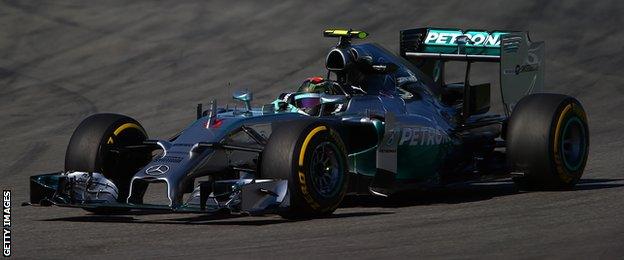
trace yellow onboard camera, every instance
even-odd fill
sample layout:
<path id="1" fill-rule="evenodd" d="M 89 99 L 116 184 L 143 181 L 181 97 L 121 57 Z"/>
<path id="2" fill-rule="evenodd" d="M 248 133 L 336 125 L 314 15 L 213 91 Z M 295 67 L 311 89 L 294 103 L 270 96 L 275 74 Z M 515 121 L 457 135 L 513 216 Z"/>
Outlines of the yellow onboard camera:
<path id="1" fill-rule="evenodd" d="M 328 29 L 323 32 L 324 37 L 346 37 L 344 36 L 351 38 L 355 37 L 359 39 L 363 39 L 367 37 L 368 37 L 369 33 L 362 31 L 358 30 L 346 29 Z"/>

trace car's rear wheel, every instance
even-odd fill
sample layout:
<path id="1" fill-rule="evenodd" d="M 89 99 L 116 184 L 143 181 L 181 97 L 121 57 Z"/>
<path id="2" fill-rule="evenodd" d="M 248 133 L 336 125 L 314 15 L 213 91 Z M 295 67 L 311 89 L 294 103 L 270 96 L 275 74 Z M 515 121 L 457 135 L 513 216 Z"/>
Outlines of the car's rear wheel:
<path id="1" fill-rule="evenodd" d="M 116 185 L 118 192 L 117 200 L 123 203 L 128 195 L 130 180 L 135 172 L 149 161 L 152 154 L 148 152 L 136 153 L 122 148 L 129 146 L 142 144 L 148 137 L 143 127 L 135 120 L 127 116 L 116 114 L 95 114 L 88 117 L 81 122 L 72 135 L 66 151 L 65 164 L 65 171 L 97 172 L 102 174 Z"/>
<path id="2" fill-rule="evenodd" d="M 589 148 L 589 132 L 586 114 L 580 102 L 574 98 L 566 95 L 541 93 L 527 96 L 520 101 L 515 107 L 508 125 L 508 142 L 507 152 L 510 165 L 514 171 L 523 172 L 523 176 L 514 179 L 521 188 L 528 189 L 550 189 L 571 188 L 578 182 L 582 175 L 587 161 Z"/>
<path id="3" fill-rule="evenodd" d="M 290 199 L 290 207 L 279 214 L 286 218 L 300 218 L 315 217 L 330 214 L 337 208 L 346 193 L 348 180 L 348 167 L 346 159 L 346 148 L 340 136 L 328 124 L 308 120 L 292 122 L 281 125 L 271 134 L 262 156 L 262 178 L 283 179 L 288 180 Z"/>

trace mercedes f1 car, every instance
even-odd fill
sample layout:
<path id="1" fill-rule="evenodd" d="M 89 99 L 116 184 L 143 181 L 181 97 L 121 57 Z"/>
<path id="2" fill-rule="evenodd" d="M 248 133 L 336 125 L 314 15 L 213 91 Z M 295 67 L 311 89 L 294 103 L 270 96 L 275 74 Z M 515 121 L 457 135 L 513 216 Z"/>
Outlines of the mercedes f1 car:
<path id="1" fill-rule="evenodd" d="M 145 129 L 134 119 L 118 114 L 94 114 L 80 123 L 72 135 L 66 152 L 65 169 L 61 172 L 32 176 L 30 180 L 30 204 L 76 207 L 99 213 L 130 210 L 163 210 L 175 212 L 229 212 L 235 214 L 279 214 L 285 217 L 313 217 L 332 213 L 346 194 L 370 194 L 386 196 L 405 190 L 422 189 L 456 183 L 511 178 L 523 189 L 548 189 L 571 188 L 581 179 L 588 156 L 589 136 L 586 114 L 579 100 L 566 95 L 543 93 L 544 65 L 544 42 L 531 42 L 526 32 L 420 28 L 400 31 L 400 47 L 398 56 L 375 43 L 351 43 L 369 36 L 367 32 L 341 29 L 323 31 L 325 37 L 338 37 L 338 44 L 330 49 L 325 59 L 327 75 L 307 79 L 296 91 L 279 95 L 272 103 L 253 108 L 251 91 L 234 92 L 234 99 L 244 104 L 238 108 L 218 107 L 214 99 L 206 111 L 198 104 L 196 121 L 170 139 L 150 139 Z M 473 84 L 470 79 L 471 65 L 480 62 L 500 63 L 500 88 L 503 111 L 499 114 L 489 113 L 491 84 Z M 159 206 L 144 200 L 147 188 L 156 183 L 165 183 L 166 202 Z M 449 61 L 465 65 L 464 82 L 447 82 L 445 66 Z"/>

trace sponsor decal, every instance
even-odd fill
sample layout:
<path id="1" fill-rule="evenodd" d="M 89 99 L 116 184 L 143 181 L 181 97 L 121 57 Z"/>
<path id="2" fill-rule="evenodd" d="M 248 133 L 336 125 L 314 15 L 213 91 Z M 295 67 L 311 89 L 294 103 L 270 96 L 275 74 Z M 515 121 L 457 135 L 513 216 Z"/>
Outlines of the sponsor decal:
<path id="1" fill-rule="evenodd" d="M 163 175 L 170 169 L 169 166 L 165 165 L 155 165 L 148 167 L 145 171 L 146 174 L 152 176 L 156 176 Z"/>
<path id="2" fill-rule="evenodd" d="M 424 43 L 428 45 L 449 46 L 457 46 L 457 41 L 458 37 L 462 36 L 466 36 L 469 40 L 466 46 L 481 47 L 500 47 L 501 36 L 507 33 L 501 32 L 492 32 L 492 33 L 485 31 L 469 31 L 463 32 L 460 30 L 429 30 L 424 42 Z"/>
<path id="3" fill-rule="evenodd" d="M 539 64 L 535 63 L 537 64 L 533 64 L 515 65 L 517 66 L 513 69 L 505 69 L 504 72 L 505 75 L 518 75 L 522 73 L 529 72 L 537 71 L 539 68 Z"/>
<path id="4" fill-rule="evenodd" d="M 450 137 L 443 131 L 439 129 L 435 129 L 430 127 L 408 127 L 402 129 L 401 134 L 401 138 L 398 145 L 420 146 L 431 145 L 437 145 L 444 144 L 452 142 L 451 141 Z"/>
<path id="5" fill-rule="evenodd" d="M 394 140 L 396 136 L 395 130 L 389 130 L 388 132 L 388 136 L 386 141 L 386 145 L 388 146 L 392 146 L 394 144 Z"/>
<path id="6" fill-rule="evenodd" d="M 3 257 L 11 257 L 11 234 L 12 236 L 11 229 L 11 190 L 3 190 L 3 215 L 2 219 L 3 225 Z"/>
<path id="7" fill-rule="evenodd" d="M 169 155 L 159 158 L 153 160 L 154 162 L 165 163 L 180 163 L 183 159 L 182 157 L 176 156 L 172 156 Z M 185 154 L 188 152 L 173 151 L 172 153 L 171 151 L 168 153 Z"/>
<path id="8" fill-rule="evenodd" d="M 396 129 L 388 129 L 390 130 L 386 130 L 383 141 L 379 148 L 379 152 L 384 153 L 396 153 L 398 135 L 400 134 L 400 130 Z"/>

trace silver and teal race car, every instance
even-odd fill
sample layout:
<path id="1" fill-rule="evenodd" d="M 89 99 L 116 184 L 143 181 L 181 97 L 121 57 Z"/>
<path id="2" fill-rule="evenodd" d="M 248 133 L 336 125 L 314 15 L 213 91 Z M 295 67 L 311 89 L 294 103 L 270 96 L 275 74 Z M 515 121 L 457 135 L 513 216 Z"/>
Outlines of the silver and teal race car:
<path id="1" fill-rule="evenodd" d="M 443 186 L 454 183 L 511 178 L 523 189 L 563 189 L 573 187 L 582 176 L 588 154 L 589 136 L 586 114 L 578 100 L 566 95 L 542 93 L 544 74 L 544 43 L 530 41 L 526 32 L 500 31 L 464 31 L 456 29 L 421 28 L 400 31 L 399 56 L 375 43 L 356 44 L 351 41 L 367 38 L 368 32 L 338 29 L 324 31 L 324 36 L 338 38 L 340 42 L 326 55 L 327 76 L 309 78 L 294 92 L 281 94 L 271 103 L 258 107 L 252 106 L 252 93 L 245 91 L 234 92 L 234 98 L 245 104 L 238 108 L 218 107 L 214 100 L 206 111 L 198 104 L 196 121 L 173 137 L 166 139 L 151 139 L 138 121 L 120 114 L 95 114 L 83 120 L 73 133 L 66 152 L 65 169 L 61 172 L 32 176 L 30 180 L 30 203 L 34 205 L 76 207 L 103 214 L 124 211 L 156 211 L 255 214 L 276 213 L 288 218 L 313 217 L 333 213 L 346 194 L 369 194 L 388 196 L 402 191 Z M 479 62 L 500 62 L 501 114 L 489 113 L 491 84 L 473 84 L 470 79 L 472 64 Z M 144 198 L 149 186 L 164 182 L 166 202 L 161 205 L 149 204 Z M 464 82 L 446 82 L 446 65 L 452 62 L 465 64 Z"/>

